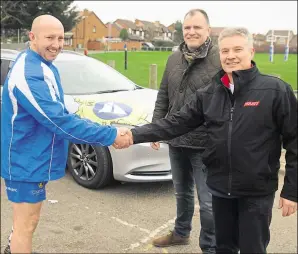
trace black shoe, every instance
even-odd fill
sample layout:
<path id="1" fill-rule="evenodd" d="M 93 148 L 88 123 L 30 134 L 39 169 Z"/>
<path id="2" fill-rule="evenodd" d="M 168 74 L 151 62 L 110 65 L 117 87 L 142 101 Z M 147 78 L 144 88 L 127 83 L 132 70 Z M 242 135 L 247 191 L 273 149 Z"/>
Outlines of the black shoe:
<path id="1" fill-rule="evenodd" d="M 4 253 L 5 254 L 11 254 L 10 246 L 9 245 L 5 248 Z"/>

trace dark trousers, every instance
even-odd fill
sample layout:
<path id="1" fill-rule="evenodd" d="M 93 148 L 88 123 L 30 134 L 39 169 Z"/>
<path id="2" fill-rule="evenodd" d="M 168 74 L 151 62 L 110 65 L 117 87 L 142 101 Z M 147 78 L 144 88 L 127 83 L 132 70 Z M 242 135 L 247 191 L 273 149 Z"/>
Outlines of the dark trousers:
<path id="1" fill-rule="evenodd" d="M 274 193 L 267 196 L 246 197 L 229 199 L 213 196 L 212 199 L 216 237 L 216 253 L 237 253 L 240 249 L 240 253 L 265 253 L 270 240 L 270 233 L 269 228 L 272 216 L 272 210 L 274 199 Z"/>
<path id="2" fill-rule="evenodd" d="M 189 236 L 192 228 L 192 220 L 194 212 L 195 203 L 194 194 L 194 186 L 196 186 L 200 208 L 200 215 L 201 229 L 199 243 L 201 250 L 205 253 L 215 253 L 215 237 L 214 222 L 212 210 L 212 196 L 208 191 L 206 183 L 206 168 L 202 162 L 201 152 L 195 149 L 183 148 L 176 148 L 169 145 L 169 151 L 172 174 L 176 198 L 177 214 L 174 231 L 179 235 L 184 236 Z"/>

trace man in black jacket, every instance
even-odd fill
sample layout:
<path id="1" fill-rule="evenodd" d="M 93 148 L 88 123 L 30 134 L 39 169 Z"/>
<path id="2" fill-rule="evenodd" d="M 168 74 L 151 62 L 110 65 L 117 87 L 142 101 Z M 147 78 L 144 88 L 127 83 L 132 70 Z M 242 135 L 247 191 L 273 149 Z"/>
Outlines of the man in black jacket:
<path id="1" fill-rule="evenodd" d="M 169 141 L 169 155 L 176 198 L 177 212 L 177 216 L 174 230 L 168 234 L 153 240 L 153 245 L 160 247 L 180 244 L 188 244 L 191 227 L 192 218 L 194 213 L 194 182 L 196 185 L 200 208 L 201 231 L 200 236 L 200 246 L 203 252 L 215 253 L 215 243 L 214 222 L 212 212 L 212 197 L 208 190 L 206 183 L 206 178 L 205 167 L 202 162 L 202 155 L 207 141 L 206 126 L 201 126 L 195 130 L 182 136 Z M 183 24 L 183 30 L 184 42 L 180 45 L 179 50 L 174 53 L 169 57 L 157 97 L 152 121 L 155 122 L 169 114 L 179 111 L 183 106 L 189 102 L 191 97 L 197 89 L 205 87 L 211 80 L 214 75 L 221 69 L 219 58 L 218 47 L 213 44 L 209 36 L 210 31 L 209 20 L 205 11 L 198 9 L 187 12 Z M 159 147 L 159 143 L 152 143 L 151 145 L 156 151 Z"/>
<path id="2" fill-rule="evenodd" d="M 286 160 L 284 184 L 281 193 L 279 205 L 283 216 L 289 216 L 297 211 L 297 100 L 291 87 L 280 79 L 266 75 L 260 73 L 256 65 L 252 60 L 254 55 L 252 36 L 245 28 L 230 28 L 224 30 L 219 37 L 220 60 L 223 69 L 213 79 L 211 84 L 205 88 L 197 91 L 190 102 L 177 113 L 168 116 L 153 123 L 132 129 L 130 134 L 134 143 L 151 142 L 171 139 L 186 133 L 200 126 L 205 122 L 210 139 L 203 156 L 203 161 L 208 169 L 207 184 L 213 197 L 212 201 L 215 225 L 217 253 L 237 253 L 240 248 L 240 253 L 265 253 L 270 239 L 269 227 L 271 220 L 273 204 L 275 193 L 278 188 L 278 180 L 279 162 L 282 144 L 286 151 Z"/>

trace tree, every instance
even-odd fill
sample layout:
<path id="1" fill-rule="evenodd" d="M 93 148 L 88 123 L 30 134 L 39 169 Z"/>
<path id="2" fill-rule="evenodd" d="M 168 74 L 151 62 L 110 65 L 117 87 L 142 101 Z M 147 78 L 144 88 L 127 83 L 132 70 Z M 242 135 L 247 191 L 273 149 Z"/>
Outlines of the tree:
<path id="1" fill-rule="evenodd" d="M 182 31 L 183 25 L 181 21 L 176 21 L 175 25 L 174 38 L 174 42 L 179 43 L 183 42 L 183 29 Z"/>
<path id="2" fill-rule="evenodd" d="M 77 11 L 76 6 L 71 6 L 74 1 L 26 1 L 2 1 L 0 6 L 1 10 L 1 24 L 2 28 L 7 29 L 30 29 L 32 22 L 37 16 L 45 14 L 49 14 L 54 16 L 59 19 L 62 23 L 64 27 L 65 31 L 71 30 L 79 20 L 79 11 Z"/>
<path id="3" fill-rule="evenodd" d="M 23 26 L 25 22 L 24 23 L 25 16 L 27 19 L 30 15 L 27 11 L 27 7 L 25 2 L 23 1 L 1 1 L 0 7 L 1 11 L 1 27 L 4 28 L 18 29 L 22 27 Z"/>
<path id="4" fill-rule="evenodd" d="M 120 32 L 120 38 L 124 41 L 126 41 L 128 38 L 128 33 L 126 29 L 122 29 Z"/>

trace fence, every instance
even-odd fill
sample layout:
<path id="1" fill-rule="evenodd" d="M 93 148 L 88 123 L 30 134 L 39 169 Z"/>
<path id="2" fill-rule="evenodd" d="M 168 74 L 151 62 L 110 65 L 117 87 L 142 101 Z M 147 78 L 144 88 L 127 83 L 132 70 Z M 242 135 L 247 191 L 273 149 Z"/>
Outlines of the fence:
<path id="1" fill-rule="evenodd" d="M 173 49 L 173 47 L 156 47 L 152 48 L 146 47 L 142 47 L 141 50 L 144 51 L 172 51 Z"/>
<path id="2" fill-rule="evenodd" d="M 24 43 L 29 40 L 28 33 L 29 32 L 25 29 L 14 29 L 16 30 L 10 29 L 9 30 L 7 29 L 1 28 L 1 44 L 5 43 L 9 44 L 18 43 Z"/>

